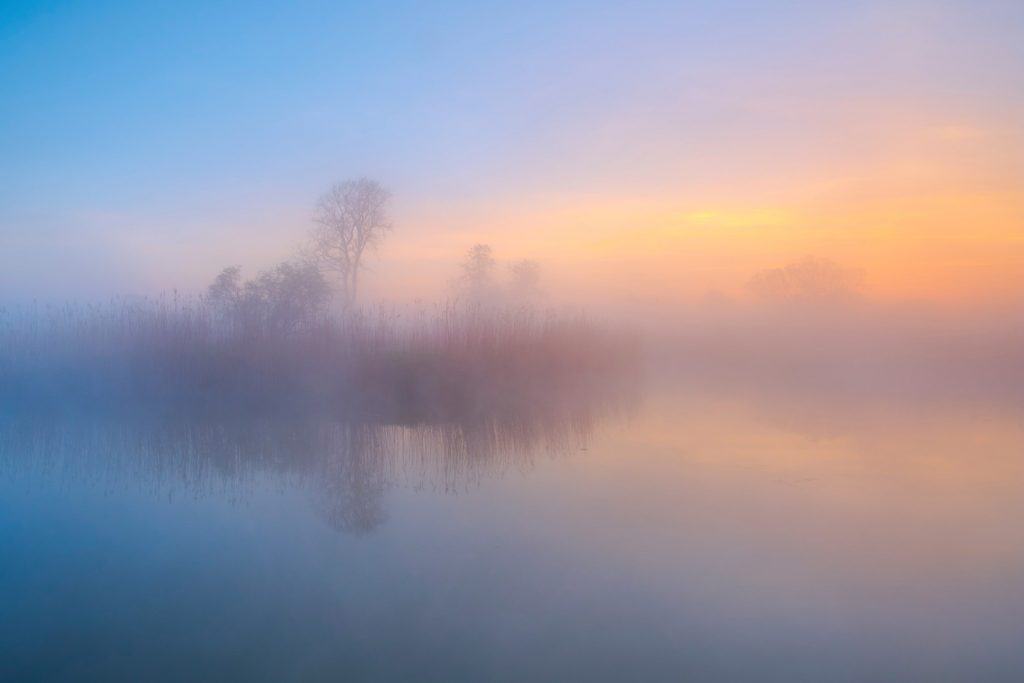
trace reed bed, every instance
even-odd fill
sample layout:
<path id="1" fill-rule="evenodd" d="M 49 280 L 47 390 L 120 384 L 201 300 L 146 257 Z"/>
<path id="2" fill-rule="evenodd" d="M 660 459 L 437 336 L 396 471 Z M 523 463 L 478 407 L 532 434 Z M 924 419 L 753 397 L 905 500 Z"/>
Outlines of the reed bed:
<path id="1" fill-rule="evenodd" d="M 579 315 L 545 313 L 525 308 L 495 308 L 449 305 L 407 312 L 379 309 L 340 314 L 266 310 L 224 311 L 202 300 L 184 301 L 176 297 L 88 306 L 37 307 L 0 311 L 0 410 L 9 413 L 28 411 L 136 411 L 216 413 L 321 413 L 349 420 L 399 424 L 431 423 L 469 419 L 478 414 L 542 412 L 573 396 L 602 392 L 631 379 L 636 367 L 636 342 L 625 332 L 602 327 Z"/>

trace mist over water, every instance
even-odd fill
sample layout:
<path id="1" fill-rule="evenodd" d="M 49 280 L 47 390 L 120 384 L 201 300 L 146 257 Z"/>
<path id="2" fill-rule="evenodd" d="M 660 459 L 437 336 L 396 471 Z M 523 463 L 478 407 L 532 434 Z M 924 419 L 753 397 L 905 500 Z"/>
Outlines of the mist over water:
<path id="1" fill-rule="evenodd" d="M 0 9 L 0 658 L 0 682 L 127 681 L 787 681 L 1024 681 L 1024 175 L 1023 4 L 1017 0 L 924 0 L 852 3 L 644 2 L 403 3 L 43 3 L 19 0 Z"/>
<path id="2" fill-rule="evenodd" d="M 808 259 L 752 276 L 745 297 L 626 311 L 592 305 L 586 314 L 554 305 L 558 291 L 542 290 L 537 265 L 521 265 L 511 284 L 497 280 L 491 249 L 478 244 L 452 281 L 449 302 L 408 307 L 333 307 L 311 271 L 289 265 L 245 281 L 229 268 L 202 298 L 165 298 L 84 306 L 10 308 L 0 317 L 0 484 L 6 564 L 0 587 L 10 617 L 0 629 L 0 676 L 14 680 L 223 678 L 238 680 L 326 679 L 655 680 L 832 680 L 1013 679 L 1024 665 L 1018 651 L 1024 542 L 1019 523 L 1024 479 L 1024 326 L 1012 307 L 962 313 L 923 304 L 886 304 L 864 296 L 851 272 L 825 259 Z"/>
<path id="3" fill-rule="evenodd" d="M 478 484 L 482 478 L 528 469 L 537 458 L 561 456 L 586 447 L 595 425 L 608 418 L 623 420 L 636 403 L 634 386 L 619 386 L 616 390 L 547 400 L 543 406 L 483 414 L 479 410 L 450 421 L 409 423 L 338 420 L 319 415 L 270 417 L 243 413 L 213 415 L 68 412 L 9 415 L 0 424 L 0 458 L 5 476 L 62 488 L 88 484 L 102 491 L 112 488 L 142 489 L 158 497 L 166 492 L 185 497 L 229 495 L 244 500 L 246 489 L 268 480 L 306 491 L 327 522 L 342 532 L 369 533 L 384 520 L 383 499 L 386 490 L 396 485 L 453 494 Z"/>
<path id="4" fill-rule="evenodd" d="M 1024 565 L 1020 488 L 1024 483 L 1024 327 L 1015 308 L 965 313 L 923 304 L 886 304 L 862 294 L 857 274 L 825 259 L 805 259 L 751 276 L 744 297 L 627 310 L 591 304 L 587 313 L 562 307 L 538 265 L 521 265 L 503 282 L 489 246 L 471 248 L 442 305 L 333 307 L 334 294 L 307 265 L 289 265 L 246 279 L 226 269 L 202 298 L 167 297 L 84 306 L 8 308 L 0 319 L 0 482 L 6 567 L 0 587 L 11 616 L 0 630 L 0 675 L 14 680 L 223 678 L 241 680 L 369 679 L 624 680 L 959 679 L 1012 680 L 1024 665 L 1016 646 L 1024 606 L 1017 598 Z"/>
<path id="5" fill-rule="evenodd" d="M 852 679 L 980 676 L 1011 681 L 1021 663 L 1015 635 L 1021 630 L 1018 582 L 1024 556 L 1020 527 L 1023 435 L 1018 403 L 900 393 L 881 395 L 760 381 L 753 387 L 653 378 L 640 401 L 579 396 L 565 408 L 460 424 L 397 426 L 286 419 L 232 420 L 17 417 L 5 419 L 0 457 L 4 496 L 5 580 L 4 675 L 18 678 L 138 675 L 171 681 L 181 674 L 265 679 L 327 677 L 361 671 L 372 677 L 449 675 L 515 680 L 572 676 L 611 681 L 637 672 L 647 679 L 762 679 L 767 668 L 782 675 Z M 167 638 L 195 657 L 186 666 L 166 649 Z M 59 660 L 40 656 L 55 638 L 63 642 Z"/>

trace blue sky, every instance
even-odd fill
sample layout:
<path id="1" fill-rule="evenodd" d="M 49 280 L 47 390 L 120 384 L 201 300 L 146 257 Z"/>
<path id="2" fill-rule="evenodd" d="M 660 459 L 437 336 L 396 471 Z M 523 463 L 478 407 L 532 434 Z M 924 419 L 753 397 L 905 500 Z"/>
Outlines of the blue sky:
<path id="1" fill-rule="evenodd" d="M 890 101 L 917 109 L 949 109 L 951 121 L 1008 118 L 1019 111 L 1019 98 L 1005 94 L 1022 85 L 1021 9 L 1010 2 L 819 3 L 805 2 L 602 3 L 598 2 L 432 3 L 185 2 L 172 3 L 84 2 L 6 3 L 0 14 L 0 243 L 0 288 L 23 295 L 137 290 L 191 284 L 225 258 L 260 263 L 292 234 L 300 238 L 315 196 L 333 180 L 363 173 L 380 178 L 394 189 L 403 223 L 422 240 L 446 229 L 444 207 L 471 206 L 474 219 L 505 214 L 518 202 L 543 206 L 566 197 L 663 197 L 674 193 L 764 196 L 766 170 L 797 179 L 862 154 L 865 141 L 844 131 L 836 104 Z M 469 221 L 460 208 L 449 222 Z"/>

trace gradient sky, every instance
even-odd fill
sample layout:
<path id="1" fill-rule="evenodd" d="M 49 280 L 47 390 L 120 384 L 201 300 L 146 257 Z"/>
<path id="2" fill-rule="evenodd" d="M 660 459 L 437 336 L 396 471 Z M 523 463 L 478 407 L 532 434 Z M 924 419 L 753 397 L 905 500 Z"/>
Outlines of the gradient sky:
<path id="1" fill-rule="evenodd" d="M 672 302 L 714 291 L 736 292 L 753 272 L 813 253 L 864 269 L 872 296 L 966 301 L 1019 295 L 1024 274 L 1024 8 L 1020 0 L 943 2 L 470 2 L 430 3 L 175 2 L 4 2 L 0 19 L 0 300 L 197 289 L 229 262 L 254 270 L 289 255 L 304 237 L 316 196 L 334 180 L 366 174 L 394 190 L 397 229 L 374 258 L 367 280 L 371 293 L 397 299 L 440 291 L 462 252 L 476 241 L 490 241 L 500 257 L 536 257 L 563 290 Z"/>

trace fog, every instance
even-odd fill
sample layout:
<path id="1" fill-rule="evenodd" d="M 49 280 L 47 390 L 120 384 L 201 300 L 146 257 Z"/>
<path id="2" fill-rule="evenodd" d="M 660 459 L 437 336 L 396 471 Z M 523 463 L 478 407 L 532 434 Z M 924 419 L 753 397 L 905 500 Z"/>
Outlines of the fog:
<path id="1" fill-rule="evenodd" d="M 1024 222 L 1024 4 L 1017 0 L 889 0 L 761 3 L 570 0 L 506 3 L 124 2 L 5 3 L 0 20 L 0 681 L 33 681 L 1024 681 Z"/>
<path id="2" fill-rule="evenodd" d="M 472 243 L 426 286 L 409 288 L 376 267 L 390 248 L 400 250 L 403 235 L 389 214 L 391 194 L 377 183 L 379 215 L 368 223 L 358 254 L 337 251 L 344 242 L 331 242 L 323 200 L 309 228 L 263 270 L 233 265 L 209 273 L 204 286 L 83 301 L 68 288 L 65 301 L 10 302 L 0 310 L 3 384 L 0 396 L 8 410 L 33 403 L 77 405 L 190 405 L 192 410 L 220 408 L 387 414 L 408 418 L 462 415 L 470 403 L 478 408 L 509 394 L 513 366 L 517 392 L 533 400 L 559 383 L 599 382 L 602 371 L 622 376 L 624 366 L 636 366 L 647 381 L 693 386 L 773 387 L 869 397 L 916 396 L 936 400 L 964 397 L 1019 407 L 1024 377 L 1024 312 L 1017 301 L 984 300 L 960 302 L 884 298 L 871 291 L 869 270 L 810 254 L 747 274 L 731 290 L 648 298 L 612 291 L 630 284 L 594 277 L 587 282 L 558 273 L 544 253 L 529 253 L 529 258 L 509 258 L 489 243 Z M 403 297 L 381 296 L 388 289 L 403 291 Z M 355 229 L 342 218 L 335 230 Z"/>
<path id="3" fill-rule="evenodd" d="M 564 457 L 585 447 L 596 424 L 608 418 L 624 419 L 631 411 L 636 394 L 621 387 L 618 392 L 598 391 L 546 399 L 542 405 L 521 404 L 488 411 L 475 410 L 444 421 L 401 423 L 382 415 L 330 419 L 320 415 L 264 415 L 262 419 L 239 410 L 214 415 L 111 411 L 100 414 L 64 410 L 60 415 L 7 411 L 0 425 L 0 473 L 7 481 L 29 485 L 47 480 L 63 489 L 89 485 L 99 491 L 141 490 L 150 495 L 192 498 L 225 496 L 240 503 L 269 480 L 305 491 L 313 507 L 328 525 L 342 533 L 367 534 L 386 521 L 385 493 L 396 486 L 453 494 L 471 489 L 485 478 L 528 469 L 536 458 Z"/>

